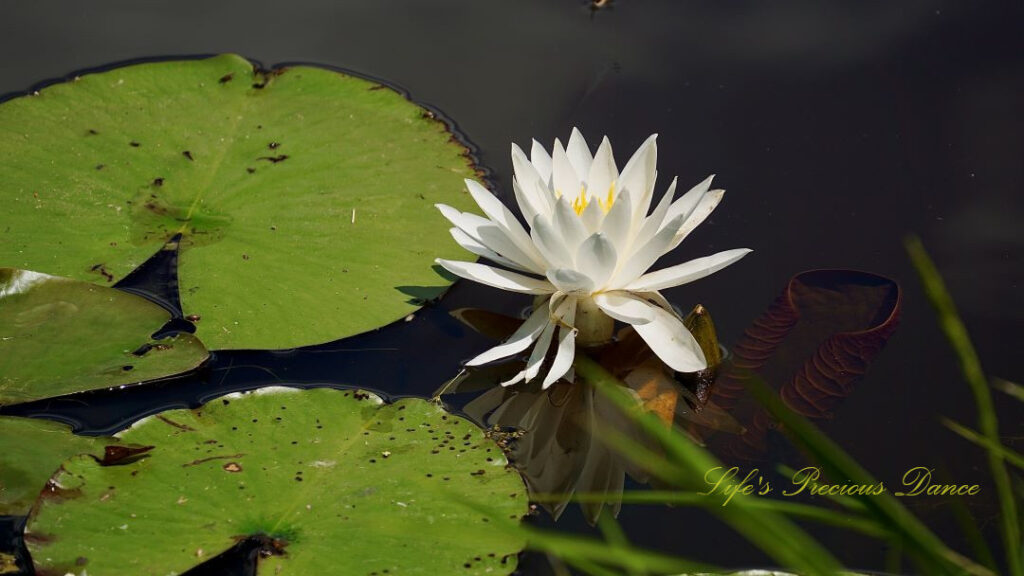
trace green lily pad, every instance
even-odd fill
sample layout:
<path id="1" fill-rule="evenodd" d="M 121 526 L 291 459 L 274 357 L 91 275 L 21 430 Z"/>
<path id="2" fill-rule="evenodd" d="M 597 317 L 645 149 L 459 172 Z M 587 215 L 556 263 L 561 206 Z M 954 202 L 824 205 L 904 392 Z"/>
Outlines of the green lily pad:
<path id="1" fill-rule="evenodd" d="M 103 446 L 116 442 L 109 438 L 86 437 L 72 434 L 68 425 L 45 420 L 5 416 L 0 418 L 0 515 L 26 515 L 54 472 L 64 460 L 78 454 L 91 453 L 100 457 L 104 454 Z"/>
<path id="2" fill-rule="evenodd" d="M 155 341 L 151 337 L 172 317 L 166 310 L 138 296 L 115 289 L 29 271 L 0 268 L 0 404 L 10 404 L 82 391 L 130 384 L 176 374 L 195 368 L 208 357 L 208 352 L 198 339 L 188 333 Z"/>
<path id="3" fill-rule="evenodd" d="M 0 104 L 0 205 L 0 264 L 110 285 L 126 275 L 177 233 L 182 233 L 179 275 L 184 314 L 200 316 L 197 335 L 213 349 L 286 348 L 329 341 L 382 326 L 415 310 L 418 302 L 439 295 L 451 282 L 433 270 L 433 259 L 466 256 L 447 234 L 448 225 L 431 207 L 436 202 L 471 207 L 462 179 L 476 174 L 467 151 L 432 114 L 387 87 L 329 70 L 299 65 L 261 73 L 242 57 L 227 55 L 208 59 L 139 64 L 88 75 Z"/>
<path id="4" fill-rule="evenodd" d="M 123 441 L 154 447 L 144 458 L 119 466 L 103 466 L 87 456 L 68 460 L 50 483 L 60 488 L 37 502 L 26 529 L 26 540 L 38 573 L 87 572 L 90 576 L 179 574 L 247 538 L 257 537 L 266 544 L 258 573 L 267 575 L 352 574 L 508 574 L 526 541 L 512 536 L 498 519 L 518 518 L 528 512 L 524 482 L 507 465 L 498 446 L 470 421 L 450 415 L 433 403 L 413 398 L 386 405 L 369 393 L 328 389 L 300 390 L 272 388 L 213 401 L 196 410 L 175 410 L 147 418 L 117 436 Z"/>

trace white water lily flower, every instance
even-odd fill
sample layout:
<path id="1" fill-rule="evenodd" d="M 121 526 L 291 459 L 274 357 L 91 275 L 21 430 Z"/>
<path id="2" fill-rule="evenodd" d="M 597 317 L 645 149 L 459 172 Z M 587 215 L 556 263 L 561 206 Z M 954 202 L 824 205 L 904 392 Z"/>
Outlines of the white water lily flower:
<path id="1" fill-rule="evenodd" d="M 500 201 L 476 181 L 466 180 L 468 190 L 487 218 L 438 204 L 440 211 L 454 225 L 450 233 L 462 247 L 503 267 L 439 259 L 437 263 L 460 277 L 505 290 L 540 296 L 540 303 L 510 339 L 470 360 L 467 365 L 479 365 L 521 353 L 533 346 L 524 370 L 503 385 L 527 382 L 538 376 L 557 331 L 557 351 L 541 385 L 546 388 L 571 371 L 576 344 L 594 344 L 611 337 L 614 319 L 631 324 L 658 357 L 676 372 L 695 372 L 708 366 L 699 345 L 659 291 L 703 278 L 742 258 L 750 249 L 729 250 L 652 272 L 646 271 L 663 255 L 673 249 L 713 211 L 723 197 L 724 190 L 710 190 L 711 176 L 675 200 L 675 179 L 652 211 L 651 207 L 656 177 L 656 134 L 647 139 L 619 173 L 606 137 L 593 156 L 580 131 L 573 129 L 566 148 L 556 138 L 551 155 L 535 140 L 529 159 L 518 146 L 512 144 L 513 186 L 517 203 L 530 226 L 529 233 Z"/>

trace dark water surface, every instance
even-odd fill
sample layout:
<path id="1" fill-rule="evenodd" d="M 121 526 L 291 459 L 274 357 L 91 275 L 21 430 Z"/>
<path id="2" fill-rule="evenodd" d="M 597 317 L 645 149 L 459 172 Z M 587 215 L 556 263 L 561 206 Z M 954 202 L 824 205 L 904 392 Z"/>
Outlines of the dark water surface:
<path id="1" fill-rule="evenodd" d="M 685 309 L 700 301 L 713 312 L 722 342 L 729 346 L 799 270 L 828 267 L 864 269 L 896 278 L 904 287 L 904 317 L 895 336 L 826 431 L 880 479 L 894 483 L 907 468 L 920 465 L 944 469 L 954 482 L 983 484 L 982 494 L 967 502 L 995 546 L 997 509 L 982 452 L 939 425 L 941 415 L 974 425 L 974 404 L 901 247 L 907 232 L 919 233 L 945 276 L 989 374 L 1024 382 L 1024 310 L 1021 295 L 1024 247 L 1024 4 L 1017 2 L 872 1 L 839 3 L 615 0 L 612 9 L 592 12 L 578 0 L 294 2 L 70 2 L 9 0 L 0 7 L 0 94 L 18 91 L 75 70 L 142 57 L 236 52 L 267 64 L 298 61 L 341 67 L 394 82 L 456 121 L 504 192 L 510 190 L 509 142 L 550 141 L 578 125 L 595 143 L 602 133 L 612 138 L 620 164 L 652 132 L 659 133 L 660 190 L 677 174 L 684 189 L 713 172 L 718 186 L 729 189 L 726 200 L 665 264 L 737 246 L 756 250 L 742 262 L 695 284 L 666 292 Z M 140 416 L 261 383 L 354 384 L 396 395 L 428 395 L 465 360 L 491 344 L 448 317 L 449 309 L 482 305 L 514 313 L 526 303 L 520 298 L 460 282 L 440 303 L 399 326 L 309 350 L 222 354 L 210 373 L 119 395 L 103 393 L 33 405 L 34 413 L 69 416 L 91 433 L 114 429 Z M 700 511 L 626 506 L 619 518 L 635 543 L 737 568 L 768 564 L 752 547 Z M 881 545 L 814 528 L 825 544 L 853 568 L 882 569 L 885 550 Z M 907 501 L 951 545 L 966 552 L 946 500 Z M 1021 451 L 1024 426 L 1022 406 L 997 394 L 1003 433 L 1009 446 Z M 588 531 L 578 511 L 570 508 L 557 527 Z"/>

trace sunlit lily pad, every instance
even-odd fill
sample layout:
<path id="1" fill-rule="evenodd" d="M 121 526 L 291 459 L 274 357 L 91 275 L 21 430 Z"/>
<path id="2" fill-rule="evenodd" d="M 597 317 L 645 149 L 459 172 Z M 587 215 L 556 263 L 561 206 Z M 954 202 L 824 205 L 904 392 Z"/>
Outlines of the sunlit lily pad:
<path id="1" fill-rule="evenodd" d="M 507 574 L 515 568 L 515 554 L 525 545 L 497 520 L 519 517 L 528 511 L 523 481 L 507 465 L 498 446 L 469 421 L 448 414 L 432 402 L 410 399 L 387 405 L 368 393 L 324 389 L 303 391 L 275 388 L 213 401 L 198 410 L 174 410 L 148 418 L 118 435 L 122 441 L 154 447 L 144 459 L 116 466 L 103 466 L 87 456 L 69 460 L 51 482 L 60 488 L 36 504 L 25 535 L 37 572 L 127 576 L 179 574 L 247 538 L 258 537 L 265 543 L 258 573 L 266 575 L 355 574 Z"/>
<path id="2" fill-rule="evenodd" d="M 172 317 L 166 310 L 138 296 L 115 289 L 28 271 L 0 268 L 0 404 L 9 404 L 94 389 L 130 384 L 175 374 L 195 368 L 208 357 L 207 350 L 197 338 L 188 334 L 156 340 L 151 337 Z"/>
<path id="3" fill-rule="evenodd" d="M 300 65 L 261 73 L 243 58 L 229 55 L 207 59 L 139 64 L 88 75 L 0 104 L 0 205 L 0 264 L 109 285 L 124 277 L 176 234 L 181 232 L 180 285 L 184 314 L 199 316 L 197 335 L 212 348 L 284 348 L 329 341 L 378 327 L 415 311 L 418 301 L 438 295 L 450 282 L 432 269 L 434 258 L 465 256 L 448 235 L 448 225 L 431 207 L 437 201 L 469 208 L 462 179 L 476 174 L 466 150 L 433 115 L 389 88 L 333 71 Z"/>
<path id="4" fill-rule="evenodd" d="M 104 446 L 112 443 L 112 439 L 80 436 L 72 434 L 69 427 L 65 424 L 45 420 L 14 417 L 0 417 L 0 515 L 25 515 L 46 485 L 49 478 L 64 460 L 75 455 L 89 453 L 101 458 L 104 454 Z"/>

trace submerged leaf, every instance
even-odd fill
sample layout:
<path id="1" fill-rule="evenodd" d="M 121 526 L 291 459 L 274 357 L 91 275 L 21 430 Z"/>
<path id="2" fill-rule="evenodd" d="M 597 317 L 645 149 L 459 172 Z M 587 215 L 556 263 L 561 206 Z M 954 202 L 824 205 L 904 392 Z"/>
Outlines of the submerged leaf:
<path id="1" fill-rule="evenodd" d="M 47 481 L 64 460 L 75 455 L 88 453 L 99 459 L 104 451 L 104 447 L 117 447 L 116 440 L 110 438 L 90 437 L 74 435 L 67 424 L 38 419 L 4 416 L 0 420 L 0 515 L 25 515 L 47 485 Z"/>
<path id="2" fill-rule="evenodd" d="M 528 510 L 523 482 L 507 465 L 498 446 L 469 421 L 449 414 L 433 403 L 409 398 L 386 406 L 378 397 L 360 391 L 271 389 L 215 400 L 195 410 L 175 410 L 148 417 L 117 436 L 124 442 L 154 447 L 141 459 L 106 467 L 92 458 L 72 458 L 50 481 L 64 491 L 66 498 L 40 498 L 26 528 L 26 540 L 38 573 L 86 572 L 90 574 L 157 575 L 180 573 L 235 546 L 238 541 L 255 539 L 261 548 L 260 575 L 355 573 L 506 574 L 515 568 L 515 555 L 525 544 L 492 520 L 523 516 Z"/>
<path id="3" fill-rule="evenodd" d="M 207 358 L 208 352 L 200 341 L 189 333 L 156 340 L 152 336 L 172 317 L 166 310 L 138 296 L 115 289 L 29 271 L 0 268 L 0 404 L 16 403 L 88 390 L 131 384 L 176 374 L 195 368 Z"/>
<path id="4" fill-rule="evenodd" d="M 756 458 L 766 448 L 766 432 L 772 425 L 771 419 L 763 409 L 755 406 L 746 393 L 745 380 L 753 376 L 764 380 L 777 390 L 786 405 L 799 414 L 814 419 L 830 418 L 838 404 L 850 393 L 897 327 L 900 313 L 900 288 L 893 280 L 872 273 L 844 270 L 818 270 L 800 273 L 792 278 L 783 292 L 743 335 L 733 350 L 726 370 L 713 387 L 712 400 L 736 415 L 748 427 L 748 433 L 728 440 L 731 452 L 745 458 Z"/>
<path id="5" fill-rule="evenodd" d="M 467 150 L 434 115 L 390 88 L 337 72 L 302 65 L 263 72 L 239 56 L 227 55 L 201 60 L 150 62 L 88 74 L 0 104 L 0 196 L 4 225 L 0 229 L 0 265 L 31 269 L 109 286 L 119 281 L 176 235 L 181 233 L 179 273 L 183 314 L 200 316 L 196 334 L 213 349 L 287 348 L 329 341 L 379 327 L 415 311 L 422 300 L 438 296 L 451 282 L 432 269 L 435 257 L 462 257 L 465 253 L 449 237 L 447 223 L 430 209 L 438 201 L 464 208 L 471 204 L 462 179 L 477 175 Z"/>

